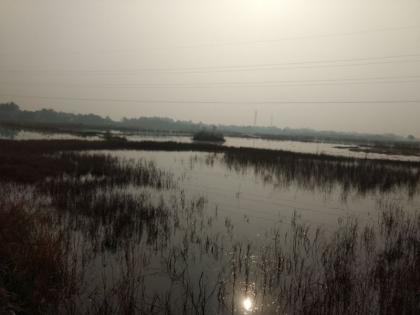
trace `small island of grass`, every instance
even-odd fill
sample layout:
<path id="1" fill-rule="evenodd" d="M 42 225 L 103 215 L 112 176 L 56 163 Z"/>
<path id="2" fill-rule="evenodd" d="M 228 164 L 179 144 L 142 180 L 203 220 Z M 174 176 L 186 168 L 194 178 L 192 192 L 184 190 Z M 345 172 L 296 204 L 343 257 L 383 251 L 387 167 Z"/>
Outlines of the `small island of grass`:
<path id="1" fill-rule="evenodd" d="M 202 131 L 195 133 L 193 136 L 193 141 L 198 141 L 213 142 L 217 142 L 221 143 L 225 142 L 225 138 L 224 138 L 223 134 L 220 133 L 215 131 Z"/>
<path id="2" fill-rule="evenodd" d="M 123 136 L 120 136 L 113 134 L 109 131 L 108 131 L 103 134 L 103 138 L 105 141 L 118 142 L 127 142 L 127 138 Z"/>

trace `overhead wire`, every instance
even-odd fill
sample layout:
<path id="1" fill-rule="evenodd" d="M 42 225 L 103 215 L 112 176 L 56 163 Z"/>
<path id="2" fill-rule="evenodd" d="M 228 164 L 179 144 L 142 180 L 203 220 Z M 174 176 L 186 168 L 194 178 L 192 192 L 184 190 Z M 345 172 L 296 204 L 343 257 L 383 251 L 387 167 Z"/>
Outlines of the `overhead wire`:
<path id="1" fill-rule="evenodd" d="M 212 100 L 190 100 L 160 99 L 130 99 L 108 98 L 98 98 L 76 97 L 49 96 L 31 95 L 9 94 L 0 93 L 0 96 L 4 97 L 25 98 L 31 98 L 55 100 L 85 101 L 104 102 L 136 103 L 149 104 L 223 104 L 227 105 L 231 104 L 242 105 L 254 105 L 258 104 L 262 105 L 291 104 L 396 104 L 400 103 L 409 104 L 416 104 L 420 103 L 420 99 L 408 99 L 386 100 L 275 100 L 267 101 L 263 100 L 247 101 Z"/>
<path id="2" fill-rule="evenodd" d="M 202 43 L 173 45 L 154 47 L 149 47 L 152 51 L 157 50 L 182 49 L 191 48 L 221 47 L 232 46 L 252 45 L 257 44 L 275 44 L 287 41 L 328 38 L 337 37 L 343 37 L 386 32 L 390 32 L 419 29 L 420 25 L 407 25 L 405 26 L 387 27 L 367 29 L 363 29 L 354 31 L 330 33 L 311 34 L 305 35 L 290 36 L 278 38 L 249 40 L 241 41 L 236 41 L 222 42 L 224 41 Z M 84 51 L 39 52 L 44 55 L 61 55 L 66 54 L 70 55 L 89 54 L 94 54 L 137 53 L 142 50 L 137 49 L 103 49 L 92 52 Z M 0 55 L 5 55 L 28 54 L 32 55 L 37 52 L 32 51 L 23 53 L 22 52 L 0 51 Z"/>
<path id="3" fill-rule="evenodd" d="M 305 68 L 343 67 L 352 66 L 378 65 L 383 64 L 410 63 L 420 62 L 420 55 L 420 54 L 408 54 L 404 55 L 394 55 L 375 57 L 346 58 L 340 59 L 309 60 L 297 62 L 274 63 L 260 64 L 217 66 L 195 67 L 152 68 L 114 69 L 101 70 L 95 69 L 0 69 L 0 72 L 7 73 L 44 73 L 57 74 L 61 73 L 66 74 L 72 73 L 107 74 L 136 74 L 140 72 L 173 73 L 201 73 L 224 72 L 235 72 L 284 69 Z M 419 58 L 419 59 L 409 59 L 411 58 Z M 402 58 L 409 58 L 407 59 L 400 59 Z"/>
<path id="4" fill-rule="evenodd" d="M 93 89 L 103 88 L 107 89 L 112 88 L 133 88 L 137 89 L 146 88 L 203 88 L 244 87 L 258 87 L 301 86 L 345 85 L 381 84 L 402 83 L 411 83 L 420 82 L 420 76 L 398 76 L 394 77 L 349 78 L 301 80 L 288 80 L 242 81 L 227 81 L 195 83 L 122 83 L 87 84 L 61 84 L 57 81 L 51 82 L 37 82 L 2 81 L 0 84 L 9 85 L 27 84 L 41 86 L 51 85 L 66 88 L 95 88 Z"/>

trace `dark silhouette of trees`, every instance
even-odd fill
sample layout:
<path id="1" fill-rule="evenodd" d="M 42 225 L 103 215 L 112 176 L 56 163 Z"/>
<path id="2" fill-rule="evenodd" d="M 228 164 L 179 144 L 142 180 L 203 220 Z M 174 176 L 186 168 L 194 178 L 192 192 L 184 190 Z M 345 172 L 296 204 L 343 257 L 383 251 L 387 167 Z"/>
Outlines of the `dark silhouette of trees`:
<path id="1" fill-rule="evenodd" d="M 59 112 L 49 109 L 42 109 L 38 111 L 29 111 L 21 110 L 17 104 L 11 103 L 0 104 L 0 121 L 7 122 L 17 122 L 21 123 L 26 122 L 33 123 L 56 124 L 78 124 L 98 126 L 111 126 L 114 122 L 108 117 L 103 119 L 101 116 L 93 114 L 75 114 Z"/>
<path id="2" fill-rule="evenodd" d="M 14 102 L 9 103 L 0 104 L 0 122 L 13 123 L 23 127 L 27 126 L 36 127 L 76 127 L 129 130 L 142 131 L 186 133 L 193 134 L 203 130 L 211 130 L 212 126 L 201 122 L 197 123 L 190 121 L 175 120 L 170 118 L 158 117 L 150 117 L 124 118 L 120 121 L 113 120 L 109 117 L 104 117 L 94 114 L 76 114 L 60 112 L 49 109 L 44 109 L 37 111 L 30 111 L 22 110 Z M 403 137 L 392 134 L 367 134 L 352 132 L 318 131 L 304 128 L 299 129 L 257 126 L 217 125 L 216 128 L 225 135 L 247 137 L 259 137 L 267 139 L 280 140 L 311 141 L 337 142 L 346 143 L 374 145 L 396 142 L 416 142 L 414 136 Z"/>

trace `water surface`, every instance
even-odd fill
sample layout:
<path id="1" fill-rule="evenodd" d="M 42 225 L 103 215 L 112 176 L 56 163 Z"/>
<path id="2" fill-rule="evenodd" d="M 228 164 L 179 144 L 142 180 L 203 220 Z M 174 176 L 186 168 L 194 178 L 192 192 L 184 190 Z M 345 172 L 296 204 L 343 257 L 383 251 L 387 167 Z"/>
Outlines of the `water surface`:
<path id="1" fill-rule="evenodd" d="M 420 161 L 420 156 L 391 154 L 370 153 L 353 151 L 349 147 L 339 143 L 310 142 L 275 140 L 270 140 L 257 138 L 225 137 L 226 141 L 223 145 L 233 147 L 242 147 L 266 149 L 281 150 L 304 153 L 319 154 L 359 158 L 380 159 L 415 161 Z M 65 133 L 41 132 L 9 129 L 0 127 L 0 139 L 29 140 L 103 140 L 102 135 L 88 136 L 83 136 L 75 134 Z M 118 136 L 123 136 L 129 141 L 154 141 L 163 142 L 170 141 L 184 143 L 189 143 L 193 142 L 191 136 L 174 135 L 159 135 L 147 133 L 127 133 L 115 131 L 113 133 Z"/>

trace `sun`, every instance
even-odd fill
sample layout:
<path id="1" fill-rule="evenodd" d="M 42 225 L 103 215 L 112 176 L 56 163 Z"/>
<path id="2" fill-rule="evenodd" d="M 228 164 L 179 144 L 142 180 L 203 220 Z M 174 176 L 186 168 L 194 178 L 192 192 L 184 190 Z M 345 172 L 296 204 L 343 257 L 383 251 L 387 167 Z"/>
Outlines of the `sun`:
<path id="1" fill-rule="evenodd" d="M 253 302 L 251 298 L 250 297 L 246 297 L 243 301 L 242 304 L 245 310 L 247 311 L 251 311 L 253 306 Z"/>

